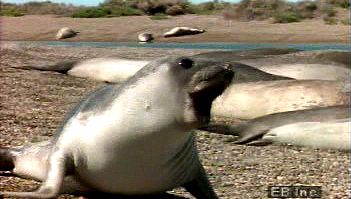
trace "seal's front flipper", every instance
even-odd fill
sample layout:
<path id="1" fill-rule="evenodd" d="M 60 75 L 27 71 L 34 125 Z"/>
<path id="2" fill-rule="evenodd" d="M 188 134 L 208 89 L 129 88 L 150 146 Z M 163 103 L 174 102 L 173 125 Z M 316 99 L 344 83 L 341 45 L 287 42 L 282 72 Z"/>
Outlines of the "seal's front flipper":
<path id="1" fill-rule="evenodd" d="M 196 198 L 199 199 L 219 199 L 215 192 L 214 191 L 209 181 L 205 171 L 202 165 L 201 165 L 196 178 L 195 178 L 191 181 L 182 186 Z"/>
<path id="2" fill-rule="evenodd" d="M 14 169 L 14 156 L 11 152 L 10 149 L 6 148 L 0 148 L 0 171 L 12 171 L 10 170 Z"/>
<path id="3" fill-rule="evenodd" d="M 33 70 L 48 71 L 52 71 L 60 73 L 65 74 L 75 66 L 78 62 L 79 61 L 61 61 L 63 62 L 59 62 L 52 64 L 45 64 L 47 63 L 40 65 L 28 65 L 16 67 L 11 67 L 13 68 L 25 70 Z"/>
<path id="4" fill-rule="evenodd" d="M 0 171 L 0 176 L 5 177 L 17 177 L 17 175 L 16 175 L 11 171 Z"/>
<path id="5" fill-rule="evenodd" d="M 54 151 L 50 156 L 49 163 L 49 169 L 47 175 L 47 177 L 41 186 L 37 191 L 33 192 L 0 192 L 0 197 L 3 196 L 11 197 L 32 198 L 52 198 L 57 197 L 61 190 L 63 185 L 63 181 L 65 176 L 66 170 L 66 159 L 65 155 L 58 151 Z"/>

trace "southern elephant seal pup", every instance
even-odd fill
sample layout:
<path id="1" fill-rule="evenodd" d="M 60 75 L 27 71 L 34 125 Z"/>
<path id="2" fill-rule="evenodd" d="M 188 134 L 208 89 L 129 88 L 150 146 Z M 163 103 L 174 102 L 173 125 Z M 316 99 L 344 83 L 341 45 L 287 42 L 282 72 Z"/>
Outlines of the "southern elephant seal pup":
<path id="1" fill-rule="evenodd" d="M 132 76 L 139 70 L 150 62 L 146 60 L 133 60 L 114 58 L 95 58 L 79 61 L 69 61 L 59 62 L 52 65 L 46 65 L 48 64 L 26 66 L 21 68 L 28 69 L 33 69 L 45 71 L 53 71 L 78 77 L 113 83 L 118 83 L 122 82 L 126 80 Z"/>
<path id="2" fill-rule="evenodd" d="M 346 119 L 324 122 L 301 122 L 285 125 L 269 130 L 262 138 L 262 142 L 284 143 L 293 145 L 324 149 L 332 149 L 346 151 L 351 151 L 351 139 L 350 141 L 351 133 L 351 122 L 350 118 Z"/>
<path id="3" fill-rule="evenodd" d="M 342 82 L 321 80 L 280 80 L 278 81 L 269 81 L 255 82 L 236 84 L 231 84 L 222 95 L 217 98 L 213 103 L 211 113 L 213 116 L 236 119 L 251 119 L 274 113 L 305 109 L 309 109 L 317 107 L 323 107 L 341 105 L 348 105 L 350 102 L 350 98 L 349 94 L 350 90 L 350 84 L 346 84 Z"/>
<path id="4" fill-rule="evenodd" d="M 60 29 L 57 33 L 55 37 L 56 40 L 64 39 L 69 38 L 76 36 L 79 32 L 75 31 L 70 28 L 66 27 L 64 27 Z"/>
<path id="5" fill-rule="evenodd" d="M 263 58 L 240 60 L 239 62 L 256 68 L 268 73 L 281 76 L 289 77 L 295 79 L 313 79 L 326 80 L 349 81 L 351 73 L 351 67 L 348 62 L 351 56 L 351 52 L 343 51 L 319 51 L 315 52 L 311 51 L 309 52 L 299 52 L 295 53 L 272 56 Z"/>
<path id="6" fill-rule="evenodd" d="M 136 195 L 158 193 L 182 186 L 198 199 L 212 199 L 217 197 L 208 180 L 204 169 L 200 163 L 195 145 L 195 138 L 191 130 L 206 125 L 210 119 L 210 112 L 212 101 L 223 92 L 232 79 L 233 73 L 224 66 L 216 66 L 204 62 L 198 63 L 186 57 L 170 57 L 151 62 L 126 82 L 119 84 L 109 84 L 92 93 L 68 114 L 62 125 L 57 131 L 55 136 L 44 149 L 39 148 L 37 153 L 28 153 L 32 159 L 26 163 L 40 162 L 34 165 L 48 165 L 34 171 L 42 171 L 34 175 L 30 169 L 19 171 L 26 162 L 16 165 L 19 159 L 25 159 L 23 151 L 2 150 L 2 160 L 11 160 L 14 167 L 13 171 L 29 177 L 39 176 L 43 182 L 37 192 L 1 192 L 0 195 L 35 198 L 50 198 L 55 197 L 59 194 L 66 176 L 70 176 L 89 189 L 109 193 L 115 193 L 129 195 Z M 41 158 L 38 158 L 38 153 L 44 153 Z"/>
<path id="7" fill-rule="evenodd" d="M 175 37 L 187 35 L 193 35 L 203 33 L 205 32 L 205 30 L 196 28 L 184 27 L 175 27 L 168 31 L 163 34 L 164 37 Z"/>
<path id="8" fill-rule="evenodd" d="M 154 40 L 153 35 L 150 33 L 140 33 L 138 36 L 138 41 L 143 43 L 146 42 L 152 42 L 150 41 Z"/>
<path id="9" fill-rule="evenodd" d="M 338 128 L 345 129 L 345 124 L 339 121 L 349 120 L 350 116 L 350 106 L 334 106 L 330 107 L 325 107 L 313 109 L 291 111 L 280 113 L 276 113 L 257 118 L 238 124 L 213 124 L 201 129 L 222 134 L 238 136 L 235 143 L 239 144 L 260 145 L 265 145 L 271 143 L 267 136 L 265 140 L 261 139 L 270 131 L 279 127 L 283 127 L 280 130 L 283 140 L 283 132 L 289 128 L 285 125 L 296 125 L 291 128 L 295 130 L 299 129 L 301 138 L 306 131 L 305 139 L 308 139 L 309 141 L 318 139 L 319 133 L 315 135 L 310 135 L 311 130 L 307 129 L 317 129 L 325 127 L 336 129 Z M 335 130 L 335 137 L 341 137 L 345 136 L 346 131 L 336 132 Z M 289 137 L 285 135 L 284 139 L 287 143 Z M 324 141 L 327 140 L 329 135 L 323 137 Z M 307 123 L 305 122 L 312 123 L 305 125 L 304 128 L 302 123 Z M 289 136 L 293 140 L 293 136 Z M 294 144 L 298 144 L 295 141 Z"/>

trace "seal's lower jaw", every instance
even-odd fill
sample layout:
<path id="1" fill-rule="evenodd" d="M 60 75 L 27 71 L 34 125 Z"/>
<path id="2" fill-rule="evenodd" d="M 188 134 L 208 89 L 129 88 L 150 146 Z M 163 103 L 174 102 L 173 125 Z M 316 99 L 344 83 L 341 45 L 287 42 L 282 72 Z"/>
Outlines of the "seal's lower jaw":
<path id="1" fill-rule="evenodd" d="M 234 74 L 231 70 L 223 69 L 207 78 L 197 82 L 190 93 L 190 94 L 197 119 L 201 125 L 205 125 L 209 122 L 212 103 L 216 97 L 222 94 L 227 87 L 230 83 L 232 79 Z"/>

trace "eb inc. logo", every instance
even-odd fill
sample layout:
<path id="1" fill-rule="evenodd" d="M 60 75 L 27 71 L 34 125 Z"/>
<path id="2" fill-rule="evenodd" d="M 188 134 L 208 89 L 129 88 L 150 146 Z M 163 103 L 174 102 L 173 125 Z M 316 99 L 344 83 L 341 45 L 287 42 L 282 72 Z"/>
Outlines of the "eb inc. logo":
<path id="1" fill-rule="evenodd" d="M 321 198 L 322 196 L 322 190 L 321 186 L 269 186 L 268 189 L 268 197 L 271 198 Z"/>

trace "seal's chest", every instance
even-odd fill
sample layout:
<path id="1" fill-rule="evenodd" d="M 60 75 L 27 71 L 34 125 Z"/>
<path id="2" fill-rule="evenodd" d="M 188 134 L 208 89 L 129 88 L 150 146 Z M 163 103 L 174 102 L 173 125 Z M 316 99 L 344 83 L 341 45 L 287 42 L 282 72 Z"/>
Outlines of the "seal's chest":
<path id="1" fill-rule="evenodd" d="M 177 186 L 189 180 L 192 176 L 193 171 L 198 165 L 198 160 L 196 150 L 193 141 L 193 135 L 190 133 L 184 133 L 183 136 L 176 136 L 167 138 L 163 136 L 158 137 L 146 137 L 142 139 L 129 140 L 118 144 L 109 146 L 97 145 L 93 148 L 84 150 L 87 155 L 83 165 L 79 166 L 78 175 L 86 182 L 92 186 L 108 192 L 128 194 L 137 194 L 159 192 L 164 191 Z M 103 152 L 94 155 L 98 151 Z"/>

